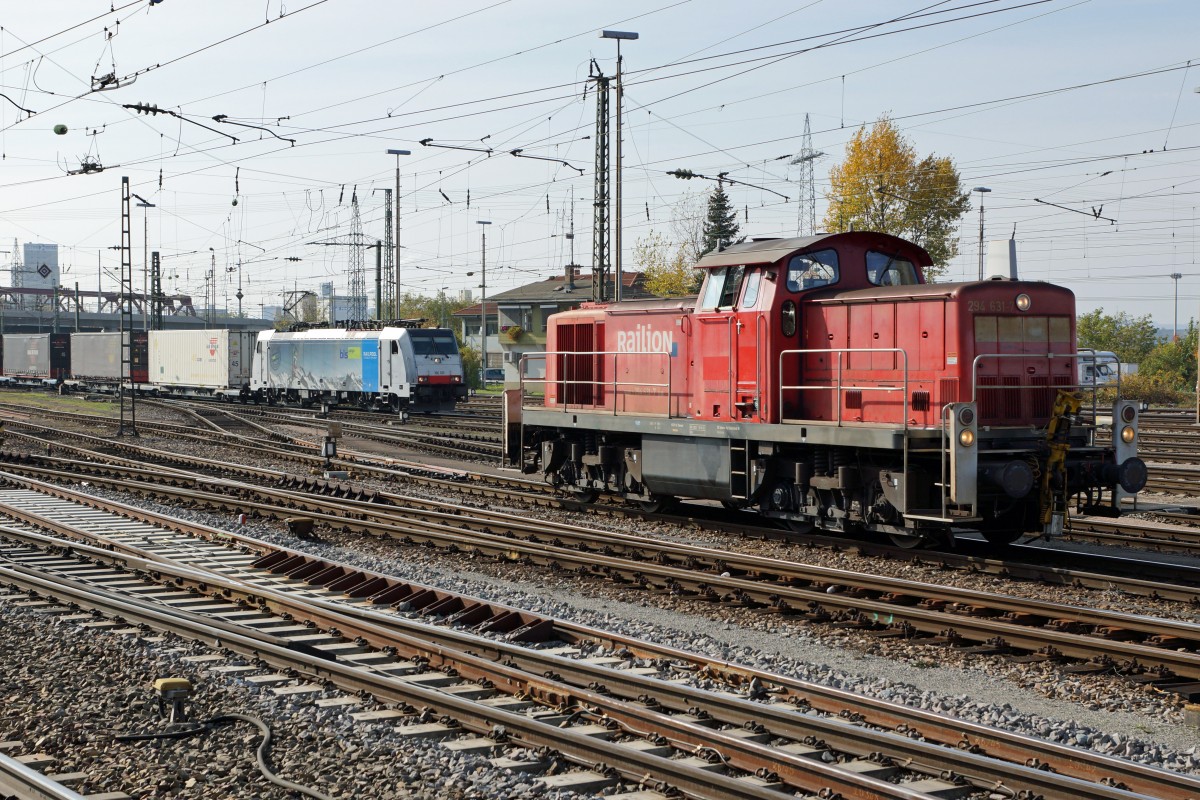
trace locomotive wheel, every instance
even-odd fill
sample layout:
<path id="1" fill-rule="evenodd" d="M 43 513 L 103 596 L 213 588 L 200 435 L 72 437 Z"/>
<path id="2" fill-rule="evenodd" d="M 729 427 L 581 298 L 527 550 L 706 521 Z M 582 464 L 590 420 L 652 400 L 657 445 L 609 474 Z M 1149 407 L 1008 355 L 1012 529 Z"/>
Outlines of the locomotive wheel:
<path id="1" fill-rule="evenodd" d="M 567 490 L 568 496 L 574 501 L 585 504 L 590 504 L 596 501 L 599 495 L 598 491 L 594 489 L 588 489 L 577 487 L 569 487 Z"/>
<path id="2" fill-rule="evenodd" d="M 782 519 L 780 520 L 788 531 L 799 534 L 809 534 L 815 529 L 815 525 L 809 521 L 792 519 Z"/>
<path id="3" fill-rule="evenodd" d="M 889 532 L 888 535 L 895 546 L 904 549 L 917 549 L 928 545 L 928 539 L 924 536 L 915 533 L 909 534 L 910 533 Z"/>
<path id="4" fill-rule="evenodd" d="M 639 508 L 646 513 L 661 513 L 672 507 L 676 503 L 676 498 L 672 496 L 652 495 L 652 499 L 644 501 L 642 500 L 636 501 Z"/>
<path id="5" fill-rule="evenodd" d="M 996 529 L 986 530 L 980 531 L 988 542 L 995 545 L 1006 545 L 1014 543 L 1024 535 L 1024 531 L 1009 529 Z"/>

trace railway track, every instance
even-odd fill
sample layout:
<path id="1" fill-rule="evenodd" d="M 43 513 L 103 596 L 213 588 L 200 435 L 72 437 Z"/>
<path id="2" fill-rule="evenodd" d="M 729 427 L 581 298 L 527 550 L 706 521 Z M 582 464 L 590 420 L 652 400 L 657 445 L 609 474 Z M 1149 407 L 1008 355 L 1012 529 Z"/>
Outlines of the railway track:
<path id="1" fill-rule="evenodd" d="M 471 454 L 496 461 L 502 455 L 498 429 L 488 432 L 457 426 L 446 429 L 433 429 L 399 421 L 394 415 L 386 416 L 364 412 L 334 412 L 328 419 L 309 412 L 240 406 L 235 409 L 188 401 L 154 402 L 164 408 L 183 411 L 204 420 L 229 420 L 227 424 L 219 424 L 216 429 L 235 434 L 246 433 L 251 436 L 266 434 L 280 435 L 254 420 L 280 425 L 297 426 L 318 430 L 323 438 L 331 420 L 341 421 L 343 436 L 455 457 Z"/>
<path id="2" fill-rule="evenodd" d="M 394 506 L 382 498 L 319 497 L 303 492 L 206 479 L 203 488 L 116 479 L 108 484 L 161 500 L 280 519 L 302 513 L 322 528 L 396 539 L 407 545 L 416 544 L 612 581 L 651 592 L 664 592 L 706 603 L 718 603 L 786 615 L 809 622 L 851 627 L 885 636 L 899 636 L 991 654 L 1022 653 L 1036 660 L 1066 659 L 1081 662 L 1074 670 L 1126 674 L 1190 696 L 1199 693 L 1194 682 L 1200 678 L 1200 630 L 1190 624 L 817 567 L 548 522 L 532 522 L 518 515 L 465 509 L 423 501 L 418 506 L 401 497 Z M 41 472 L 48 479 L 75 479 L 70 473 Z M 18 484 L 31 478 L 9 474 L 8 479 Z"/>
<path id="3" fill-rule="evenodd" d="M 590 630 L 328 563 L 179 520 L 117 524 L 110 515 L 29 491 L 0 492 L 0 509 L 21 519 L 21 526 L 4 525 L 1 552 L 11 563 L 0 572 L 14 586 L 5 599 L 44 603 L 50 614 L 65 600 L 206 640 L 219 635 L 223 645 L 305 674 L 406 704 L 391 716 L 416 723 L 422 735 L 449 739 L 451 747 L 489 749 L 500 743 L 553 747 L 579 765 L 605 764 L 609 769 L 574 776 L 597 787 L 621 778 L 702 797 L 761 797 L 764 790 L 788 789 L 826 797 L 964 797 L 983 791 L 1015 796 L 1109 798 L 1194 796 L 1200 787 L 1196 779 L 849 694 Z M 145 517 L 145 513 L 84 497 L 92 505 Z M 388 611 L 396 607 L 439 624 L 432 627 Z M 723 684 L 716 692 L 695 688 L 697 676 Z M 420 724 L 432 712 L 454 720 Z M 35 526 L 70 541 L 27 530 Z M 69 620 L 72 609 L 64 605 L 57 612 Z"/>
<path id="4" fill-rule="evenodd" d="M 34 753 L 14 758 L 0 751 L 0 796 L 7 798 L 19 798 L 23 800 L 86 800 L 85 796 L 78 793 L 63 783 L 77 783 L 81 776 L 74 774 L 61 775 L 45 774 L 35 767 L 40 766 L 49 766 L 53 760 L 41 755 Z M 109 800 L 128 800 L 128 796 L 122 793 L 110 797 Z"/>
<path id="5" fill-rule="evenodd" d="M 471 494 L 492 499 L 534 505 L 563 507 L 580 511 L 688 524 L 754 538 L 780 538 L 833 549 L 850 549 L 869 554 L 1046 583 L 1112 589 L 1151 597 L 1197 602 L 1200 568 L 1091 553 L 1065 552 L 1028 545 L 1014 545 L 1001 550 L 982 542 L 957 540 L 955 552 L 907 550 L 864 538 L 788 534 L 776 528 L 737 520 L 746 516 L 703 506 L 690 506 L 690 516 L 649 514 L 628 506 L 579 506 L 577 502 L 553 493 L 543 484 L 517 477 L 424 468 L 400 464 L 380 468 L 353 463 L 344 466 L 367 476 L 415 481 L 440 491 Z M 120 443 L 76 432 L 69 435 L 84 446 L 59 444 L 55 447 L 96 463 L 73 463 L 69 469 L 111 477 L 129 476 L 151 481 L 164 480 L 161 464 L 174 464 L 185 473 L 230 477 L 271 484 L 287 481 L 306 491 L 322 491 L 328 484 L 309 480 L 295 484 L 295 477 L 283 472 L 181 455 L 126 442 Z M 1103 537 L 1092 535 L 1086 526 L 1101 529 L 1108 520 L 1076 519 L 1074 538 L 1120 544 L 1162 541 L 1162 550 L 1172 550 L 1170 539 L 1152 534 L 1160 527 L 1148 522 L 1123 522 L 1129 532 L 1111 531 Z M 58 432 L 28 423 L 12 423 L 8 434 L 41 444 Z M 25 457 L 6 456 L 7 460 L 27 470 L 32 462 Z M 317 456 L 305 456 L 301 462 L 315 468 L 324 464 Z M 393 502 L 421 503 L 418 499 L 396 496 Z M 59 466 L 58 459 L 38 459 L 40 463 Z"/>

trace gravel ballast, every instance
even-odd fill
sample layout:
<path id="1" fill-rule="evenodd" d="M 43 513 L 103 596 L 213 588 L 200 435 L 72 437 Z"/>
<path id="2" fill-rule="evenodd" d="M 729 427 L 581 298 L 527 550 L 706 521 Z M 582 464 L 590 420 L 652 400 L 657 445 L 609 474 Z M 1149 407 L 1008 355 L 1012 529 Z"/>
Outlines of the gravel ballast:
<path id="1" fill-rule="evenodd" d="M 415 582 L 469 594 L 626 635 L 977 722 L 1190 773 L 1200 772 L 1196 730 L 1182 724 L 1181 700 L 1110 676 L 1071 675 L 1055 664 L 1016 664 L 999 657 L 970 656 L 951 650 L 819 626 L 808 626 L 739 610 L 703 605 L 658 595 L 646 596 L 613 584 L 509 564 L 443 554 L 360 536 L 320 532 L 326 543 L 298 543 L 276 524 L 253 520 L 240 532 Z M 1112 592 L 1062 587 L 956 572 L 842 552 L 739 539 L 730 535 L 663 523 L 638 523 L 590 514 L 586 525 L 627 532 L 635 525 L 637 532 L 672 540 L 873 573 L 1144 614 L 1195 620 L 1194 608 Z M 190 454 L 296 471 L 295 463 L 280 463 L 221 446 L 144 437 L 139 444 L 180 450 Z M 234 530 L 231 518 L 110 495 L 125 502 Z M 468 497 L 448 498 L 418 485 L 400 486 L 371 481 L 372 486 L 476 506 L 491 502 Z M 512 511 L 530 517 L 579 522 L 579 518 L 562 511 L 513 506 Z"/>

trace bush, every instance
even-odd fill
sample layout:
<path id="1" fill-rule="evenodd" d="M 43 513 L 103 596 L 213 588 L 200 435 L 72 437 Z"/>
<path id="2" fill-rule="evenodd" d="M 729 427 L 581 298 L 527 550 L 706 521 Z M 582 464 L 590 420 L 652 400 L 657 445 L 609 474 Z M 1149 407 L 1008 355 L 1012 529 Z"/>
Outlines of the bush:
<path id="1" fill-rule="evenodd" d="M 1179 390 L 1169 376 L 1161 374 L 1144 374 L 1140 372 L 1124 377 L 1121 382 L 1121 394 L 1126 399 L 1142 401 L 1152 406 L 1177 406 L 1190 403 L 1192 397 L 1190 393 Z M 1108 404 L 1114 401 L 1116 392 L 1115 386 L 1106 386 L 1098 391 L 1098 401 Z"/>

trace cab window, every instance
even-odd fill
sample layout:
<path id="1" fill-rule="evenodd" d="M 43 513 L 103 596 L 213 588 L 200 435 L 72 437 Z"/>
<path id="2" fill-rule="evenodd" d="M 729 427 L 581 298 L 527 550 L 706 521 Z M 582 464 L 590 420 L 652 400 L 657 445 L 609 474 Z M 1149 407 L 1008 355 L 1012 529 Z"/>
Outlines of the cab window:
<path id="1" fill-rule="evenodd" d="M 700 307 L 709 309 L 733 306 L 737 298 L 742 285 L 745 269 L 743 265 L 731 267 L 723 267 L 710 270 L 706 282 Z"/>
<path id="2" fill-rule="evenodd" d="M 787 287 L 789 291 L 796 292 L 837 283 L 839 279 L 838 257 L 836 250 L 828 249 L 794 256 L 789 263 L 787 274 Z"/>
<path id="3" fill-rule="evenodd" d="M 744 309 L 754 307 L 757 302 L 762 274 L 760 270 L 755 270 L 745 277 L 745 287 L 740 308 Z"/>
<path id="4" fill-rule="evenodd" d="M 893 286 L 914 285 L 919 283 L 916 267 L 909 261 L 900 257 L 896 254 L 888 254 L 872 251 L 868 251 L 866 258 L 867 274 L 870 283 L 879 286 Z"/>

